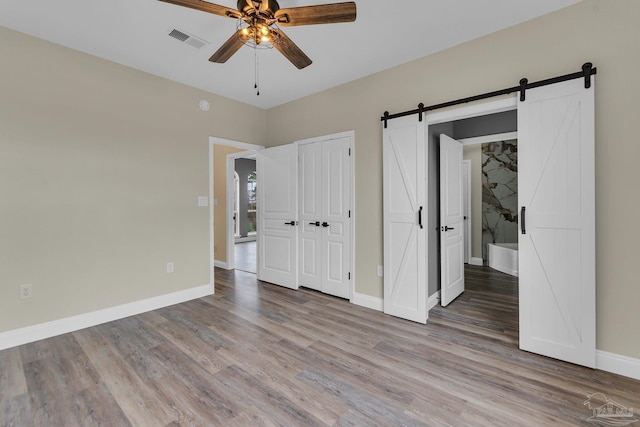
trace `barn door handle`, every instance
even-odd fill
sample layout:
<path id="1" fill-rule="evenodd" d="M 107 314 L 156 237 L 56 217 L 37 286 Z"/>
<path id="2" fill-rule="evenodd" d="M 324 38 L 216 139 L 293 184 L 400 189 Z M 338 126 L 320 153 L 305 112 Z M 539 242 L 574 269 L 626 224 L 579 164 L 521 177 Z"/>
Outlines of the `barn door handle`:
<path id="1" fill-rule="evenodd" d="M 330 225 L 330 224 L 326 222 L 322 222 L 322 227 L 329 227 Z"/>
<path id="2" fill-rule="evenodd" d="M 320 222 L 318 221 L 314 222 L 309 222 L 309 225 L 318 226 L 320 226 Z"/>
<path id="3" fill-rule="evenodd" d="M 423 206 L 420 206 L 418 214 L 418 221 L 420 229 L 423 229 L 422 218 L 422 216 Z"/>
<path id="4" fill-rule="evenodd" d="M 520 216 L 521 234 L 526 234 L 525 215 L 525 210 L 526 210 L 524 206 L 522 206 L 521 209 Z"/>
<path id="5" fill-rule="evenodd" d="M 454 230 L 456 228 L 452 227 L 445 226 L 444 229 L 444 231 Z"/>
<path id="6" fill-rule="evenodd" d="M 286 222 L 283 224 L 288 225 L 295 226 L 296 224 L 296 222 L 294 221 L 289 221 L 291 222 Z"/>

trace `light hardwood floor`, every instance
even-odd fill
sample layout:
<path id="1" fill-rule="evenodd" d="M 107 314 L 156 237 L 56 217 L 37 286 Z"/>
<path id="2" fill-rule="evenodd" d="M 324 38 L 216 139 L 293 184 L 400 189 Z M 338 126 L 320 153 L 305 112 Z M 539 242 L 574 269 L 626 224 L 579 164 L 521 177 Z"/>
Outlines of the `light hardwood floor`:
<path id="1" fill-rule="evenodd" d="M 447 308 L 435 307 L 426 326 L 390 317 L 310 290 L 293 291 L 257 281 L 252 274 L 217 269 L 215 295 L 0 352 L 0 425 L 19 426 L 124 426 L 215 425 L 226 426 L 350 426 L 451 425 L 455 426 L 594 425 L 586 420 L 592 413 L 583 403 L 589 393 L 600 392 L 624 406 L 640 408 L 640 381 L 564 363 L 517 350 L 517 286 L 512 278 L 483 267 L 468 267 L 466 292 Z"/>

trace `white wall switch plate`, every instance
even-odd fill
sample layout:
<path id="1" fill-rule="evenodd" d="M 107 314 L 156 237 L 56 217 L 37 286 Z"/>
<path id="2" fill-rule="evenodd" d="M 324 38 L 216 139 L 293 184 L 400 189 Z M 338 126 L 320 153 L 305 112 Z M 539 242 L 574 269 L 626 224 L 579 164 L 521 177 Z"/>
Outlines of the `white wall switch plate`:
<path id="1" fill-rule="evenodd" d="M 209 204 L 209 200 L 207 196 L 199 196 L 198 199 L 198 207 L 207 207 Z"/>
<path id="2" fill-rule="evenodd" d="M 377 275 L 378 277 L 382 277 L 384 276 L 384 272 L 383 267 L 382 265 L 378 265 L 377 268 Z"/>
<path id="3" fill-rule="evenodd" d="M 167 262 L 166 265 L 166 272 L 169 273 L 173 273 L 174 271 L 174 263 L 172 262 Z"/>

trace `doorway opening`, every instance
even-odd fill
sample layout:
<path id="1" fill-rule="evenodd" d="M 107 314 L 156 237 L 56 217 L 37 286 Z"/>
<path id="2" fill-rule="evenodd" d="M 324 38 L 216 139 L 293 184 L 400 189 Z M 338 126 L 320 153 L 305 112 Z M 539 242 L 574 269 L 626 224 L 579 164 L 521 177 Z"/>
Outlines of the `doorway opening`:
<path id="1" fill-rule="evenodd" d="M 428 125 L 429 177 L 428 199 L 439 201 L 441 197 L 440 178 L 440 135 L 450 136 L 463 146 L 462 190 L 463 242 L 464 249 L 461 255 L 465 264 L 479 266 L 487 265 L 484 237 L 487 243 L 517 243 L 517 174 L 517 124 L 517 106 L 514 98 L 430 114 L 427 118 Z M 429 268 L 428 288 L 429 309 L 437 305 L 442 296 L 440 286 L 442 279 L 441 232 L 434 232 L 428 240 Z M 430 230 L 439 230 L 443 224 L 439 205 L 429 206 Z M 516 152 L 500 151 L 503 145 Z M 505 238 L 504 228 L 514 231 Z M 497 240 L 489 241 L 494 235 Z"/>
<path id="2" fill-rule="evenodd" d="M 226 269 L 236 269 L 236 258 L 243 259 L 245 254 L 235 257 L 235 237 L 240 234 L 236 221 L 240 207 L 236 202 L 236 187 L 240 185 L 240 175 L 235 179 L 236 174 L 234 162 L 236 158 L 255 158 L 255 151 L 265 147 L 257 145 L 214 137 L 209 137 L 210 169 L 210 250 L 212 263 L 211 270 L 211 283 L 214 283 L 214 267 Z M 247 259 L 251 257 L 252 252 L 248 251 Z M 255 264 L 256 257 L 251 261 Z M 251 237 L 255 240 L 255 235 Z"/>

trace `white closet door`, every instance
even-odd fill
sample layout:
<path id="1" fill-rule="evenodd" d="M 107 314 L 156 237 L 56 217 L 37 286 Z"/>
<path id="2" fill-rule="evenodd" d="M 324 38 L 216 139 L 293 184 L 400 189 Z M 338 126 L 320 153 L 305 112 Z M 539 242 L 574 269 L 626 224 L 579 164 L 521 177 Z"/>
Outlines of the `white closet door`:
<path id="1" fill-rule="evenodd" d="M 464 210 L 462 177 L 463 147 L 461 143 L 441 133 L 440 138 L 440 199 L 441 245 L 441 305 L 446 306 L 461 294 L 464 290 Z"/>
<path id="2" fill-rule="evenodd" d="M 519 202 L 521 209 L 519 243 L 519 275 L 520 349 L 590 367 L 595 367 L 595 260 L 594 145 L 594 86 L 585 90 L 583 79 L 570 81 L 527 90 L 525 101 L 518 104 Z"/>
<path id="3" fill-rule="evenodd" d="M 258 209 L 257 216 L 259 227 L 257 235 L 258 255 L 258 264 L 257 275 L 258 279 L 294 289 L 298 289 L 297 264 L 298 251 L 297 247 L 298 209 L 297 201 L 298 165 L 297 145 L 292 144 L 260 150 L 257 151 L 257 201 Z"/>
<path id="4" fill-rule="evenodd" d="M 321 226 L 322 212 L 321 208 L 322 198 L 321 178 L 322 170 L 322 143 L 317 143 L 299 145 L 299 213 L 300 217 L 299 234 L 299 285 L 320 291 L 322 290 L 321 277 L 322 238 L 323 230 Z"/>
<path id="5" fill-rule="evenodd" d="M 322 142 L 322 197 L 322 217 L 321 221 L 322 235 L 322 292 L 344 298 L 350 298 L 350 279 L 351 225 L 350 211 L 351 191 L 351 171 L 349 153 L 351 143 L 350 138 L 346 137 Z"/>
<path id="6" fill-rule="evenodd" d="M 351 216 L 351 163 L 349 155 L 352 138 L 344 137 L 335 139 L 304 144 L 299 145 L 300 192 L 299 196 L 300 228 L 299 244 L 300 248 L 299 269 L 300 285 L 321 291 L 325 293 L 344 298 L 350 298 Z"/>
<path id="7" fill-rule="evenodd" d="M 428 222 L 426 216 L 426 177 L 427 161 L 426 138 L 427 127 L 425 122 L 420 122 L 415 115 L 388 121 L 388 127 L 383 130 L 383 187 L 384 261 L 384 313 L 426 324 L 427 316 L 427 275 L 426 230 L 425 226 Z"/>

